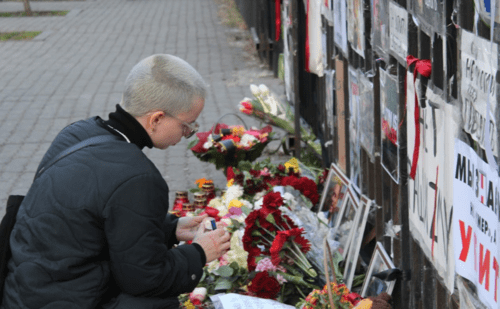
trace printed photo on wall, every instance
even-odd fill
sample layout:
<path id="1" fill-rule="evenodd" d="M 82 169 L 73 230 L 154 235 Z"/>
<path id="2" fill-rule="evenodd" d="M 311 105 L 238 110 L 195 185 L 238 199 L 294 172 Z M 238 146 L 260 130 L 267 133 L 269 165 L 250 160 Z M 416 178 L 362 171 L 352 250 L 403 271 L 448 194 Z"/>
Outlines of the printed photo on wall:
<path id="1" fill-rule="evenodd" d="M 397 78 L 393 76 L 380 68 L 380 100 L 381 122 L 381 140 L 382 144 L 381 163 L 386 172 L 390 175 L 393 180 L 397 183 L 399 182 L 399 172 L 398 139 L 399 119 L 398 102 L 399 100 Z"/>
<path id="2" fill-rule="evenodd" d="M 352 226 L 353 233 L 351 236 L 348 252 L 345 259 L 344 281 L 349 290 L 351 289 L 355 273 L 359 263 L 358 262 L 359 255 L 369 212 L 371 207 L 372 201 L 368 199 L 365 195 L 362 195 L 360 201 L 360 205 L 355 219 Z"/>
<path id="3" fill-rule="evenodd" d="M 317 212 L 322 211 L 328 219 L 328 224 L 332 227 L 335 225 L 337 217 L 344 204 L 347 190 L 349 185 L 349 180 L 339 168 L 333 163 L 332 164 L 329 173 L 327 177 L 320 202 L 320 205 Z"/>
<path id="4" fill-rule="evenodd" d="M 383 292 L 391 294 L 395 286 L 396 280 L 390 281 L 384 281 L 379 274 L 387 270 L 395 268 L 394 264 L 385 250 L 383 246 L 380 242 L 377 242 L 374 252 L 371 259 L 365 279 L 362 288 L 361 292 L 361 296 L 364 298 L 372 296 L 376 296 Z"/>
<path id="5" fill-rule="evenodd" d="M 361 129 L 360 124 L 361 120 L 360 113 L 361 100 L 360 93 L 360 81 L 359 77 L 362 73 L 359 69 L 357 70 L 352 67 L 349 67 L 348 74 L 349 82 L 348 80 L 349 96 L 349 146 L 350 168 L 350 180 L 352 185 L 358 188 L 360 187 L 362 174 L 361 171 L 360 133 Z"/>
<path id="6" fill-rule="evenodd" d="M 335 233 L 334 240 L 339 243 L 338 251 L 342 256 L 345 259 L 349 250 L 349 247 L 351 243 L 351 239 L 354 233 L 355 229 L 355 224 L 359 215 L 359 201 L 357 196 L 350 185 L 347 191 L 345 202 L 343 206 L 339 211 L 334 226 Z"/>

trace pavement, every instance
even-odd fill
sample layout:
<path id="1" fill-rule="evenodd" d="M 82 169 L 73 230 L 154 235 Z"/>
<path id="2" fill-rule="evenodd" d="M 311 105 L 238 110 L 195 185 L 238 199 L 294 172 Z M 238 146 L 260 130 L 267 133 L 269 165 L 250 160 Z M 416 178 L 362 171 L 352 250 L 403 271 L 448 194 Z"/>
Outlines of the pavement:
<path id="1" fill-rule="evenodd" d="M 120 101 L 125 79 L 133 66 L 143 58 L 159 53 L 169 53 L 184 59 L 199 71 L 209 86 L 205 107 L 198 120 L 202 131 L 207 131 L 223 114 L 238 113 L 248 125 L 261 126 L 259 122 L 239 112 L 237 105 L 245 97 L 252 97 L 249 87 L 251 83 L 268 85 L 271 90 L 282 97 L 285 85 L 246 47 L 250 32 L 229 28 L 222 24 L 217 14 L 219 6 L 212 0 L 90 0 L 86 1 L 42 1 L 30 2 L 33 11 L 70 10 L 67 16 L 0 18 L 0 32 L 19 31 L 43 31 L 32 41 L 0 41 L 0 217 L 4 216 L 7 197 L 11 194 L 26 194 L 31 184 L 37 167 L 44 154 L 59 131 L 72 122 L 98 115 L 105 119 Z M 193 188 L 195 180 L 202 177 L 212 179 L 217 187 L 225 187 L 225 176 L 211 164 L 199 161 L 187 148 L 188 141 L 183 139 L 180 143 L 165 150 L 145 149 L 145 153 L 156 165 L 170 187 L 170 201 L 173 202 L 175 191 Z M 0 12 L 23 11 L 23 2 L 0 2 Z M 242 121 L 231 115 L 223 117 L 223 122 L 237 124 Z"/>

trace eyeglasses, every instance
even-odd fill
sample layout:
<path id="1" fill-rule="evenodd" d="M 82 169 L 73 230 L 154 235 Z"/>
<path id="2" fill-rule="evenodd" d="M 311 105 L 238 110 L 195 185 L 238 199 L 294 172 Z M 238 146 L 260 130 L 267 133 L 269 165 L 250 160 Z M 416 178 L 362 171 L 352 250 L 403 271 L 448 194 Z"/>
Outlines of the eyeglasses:
<path id="1" fill-rule="evenodd" d="M 181 120 L 169 113 L 165 111 L 164 112 L 165 114 L 179 121 L 183 126 L 187 127 L 189 131 L 188 130 L 187 134 L 183 134 L 186 139 L 191 137 L 197 132 L 199 128 L 199 124 L 195 121 L 191 123 L 191 124 Z"/>

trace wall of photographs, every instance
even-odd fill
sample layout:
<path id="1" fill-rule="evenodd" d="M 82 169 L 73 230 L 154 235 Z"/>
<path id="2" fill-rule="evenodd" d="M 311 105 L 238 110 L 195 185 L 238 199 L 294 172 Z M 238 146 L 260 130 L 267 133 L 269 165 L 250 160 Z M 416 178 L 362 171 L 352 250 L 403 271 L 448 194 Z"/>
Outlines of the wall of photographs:
<path id="1" fill-rule="evenodd" d="M 323 146 L 323 161 L 326 166 L 334 166 L 330 190 L 341 195 L 345 200 L 333 202 L 332 197 L 324 194 L 323 198 L 340 210 L 331 219 L 332 224 L 339 227 L 352 222 L 359 216 L 358 229 L 363 228 L 363 235 L 355 236 L 342 227 L 339 239 L 361 239 L 345 243 L 343 255 L 357 255 L 350 260 L 367 273 L 395 267 L 401 272 L 384 288 L 391 289 L 395 308 L 466 308 L 468 304 L 480 304 L 486 308 L 498 308 L 500 246 L 495 241 L 499 228 L 500 192 L 498 187 L 499 127 L 500 116 L 499 101 L 498 44 L 500 40 L 500 1 L 470 0 L 235 0 L 259 44 L 258 49 L 262 60 L 272 68 L 277 76 L 282 68 L 287 99 L 300 110 L 300 115 L 313 127 Z M 377 288 L 378 277 L 369 278 L 374 285 L 363 287 L 364 293 Z"/>

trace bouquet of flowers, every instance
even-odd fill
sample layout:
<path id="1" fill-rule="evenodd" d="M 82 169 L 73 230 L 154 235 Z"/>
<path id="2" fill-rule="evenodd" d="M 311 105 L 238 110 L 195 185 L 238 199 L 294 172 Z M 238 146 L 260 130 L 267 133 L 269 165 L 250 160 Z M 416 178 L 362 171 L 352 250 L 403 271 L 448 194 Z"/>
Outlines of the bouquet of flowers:
<path id="1" fill-rule="evenodd" d="M 257 193 L 268 191 L 274 186 L 290 186 L 298 190 L 309 199 L 311 207 L 317 204 L 319 200 L 319 196 L 317 188 L 316 182 L 309 177 L 301 176 L 298 159 L 293 158 L 284 164 L 274 165 L 270 163 L 270 160 L 263 160 L 252 165 L 250 162 L 240 162 L 237 168 L 228 168 L 227 173 L 228 182 L 232 179 L 237 184 L 244 188 L 244 194 L 256 200 L 260 199 L 261 195 Z"/>
<path id="2" fill-rule="evenodd" d="M 288 103 L 282 103 L 271 93 L 267 86 L 262 84 L 259 86 L 251 84 L 250 89 L 255 98 L 256 99 L 244 98 L 239 104 L 239 108 L 242 113 L 253 116 L 262 120 L 269 124 L 279 127 L 291 134 L 295 134 L 295 117 L 291 107 Z M 321 145 L 316 142 L 316 137 L 312 131 L 312 130 L 302 118 L 300 127 L 301 139 L 321 158 Z"/>
<path id="3" fill-rule="evenodd" d="M 275 299 L 287 303 L 296 303 L 300 294 L 304 297 L 309 291 L 322 285 L 317 272 L 305 255 L 309 250 L 311 245 L 307 239 L 303 237 L 304 229 L 300 228 L 287 216 L 282 214 L 281 207 L 287 207 L 279 192 L 270 192 L 265 195 L 262 207 L 251 212 L 245 220 L 245 230 L 243 238 L 243 245 L 248 254 L 247 262 L 251 280 L 248 285 L 249 295 L 265 298 Z"/>
<path id="4" fill-rule="evenodd" d="M 311 292 L 303 301 L 299 303 L 300 309 L 344 309 L 350 309 L 359 302 L 361 298 L 358 294 L 354 292 L 350 293 L 347 287 L 343 284 L 331 283 L 331 290 L 332 300 L 335 307 L 332 308 L 329 299 L 328 287 L 326 284 L 322 290 L 316 289 Z"/>
<path id="5" fill-rule="evenodd" d="M 214 163 L 217 169 L 227 168 L 229 166 L 237 166 L 239 161 L 253 161 L 261 155 L 264 148 L 272 139 L 273 132 L 271 126 L 267 126 L 259 130 L 255 129 L 247 130 L 242 126 L 230 126 L 221 123 L 210 129 L 212 130 L 205 132 L 200 132 L 196 134 L 197 138 L 188 144 L 188 146 L 196 157 L 203 161 Z"/>

